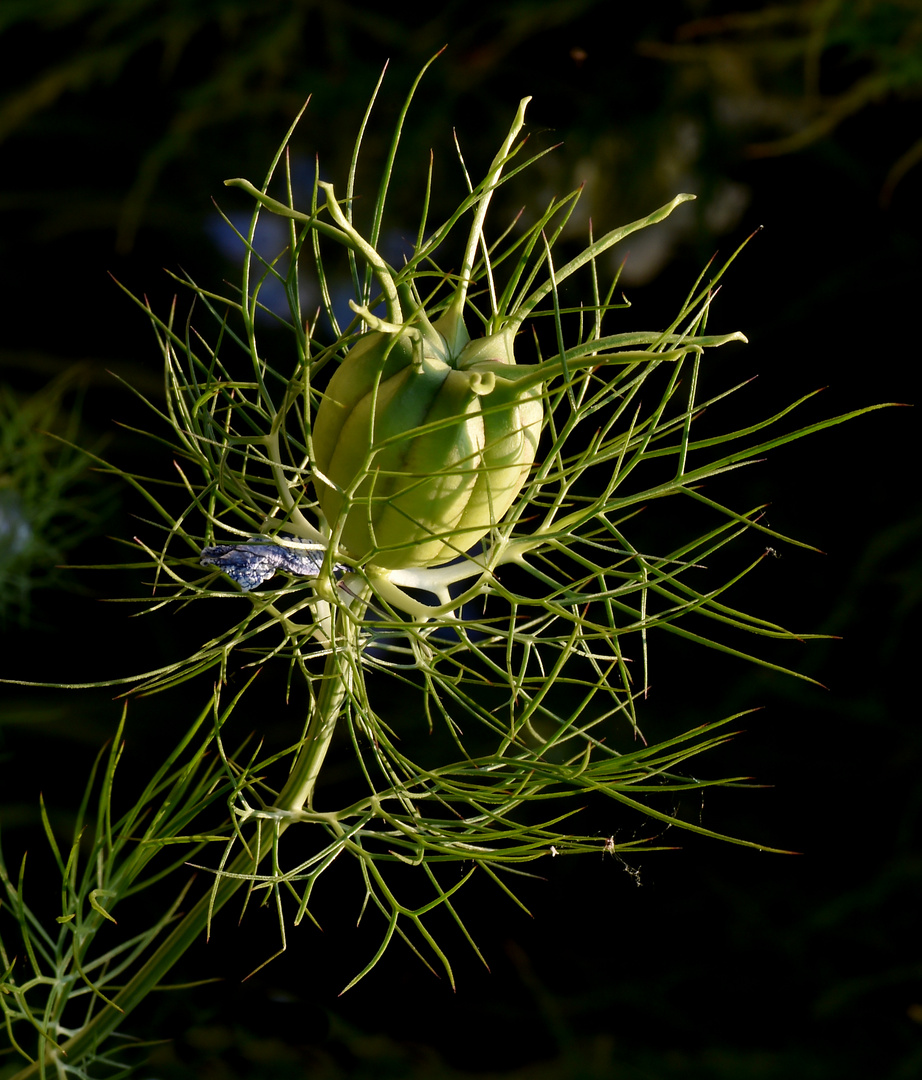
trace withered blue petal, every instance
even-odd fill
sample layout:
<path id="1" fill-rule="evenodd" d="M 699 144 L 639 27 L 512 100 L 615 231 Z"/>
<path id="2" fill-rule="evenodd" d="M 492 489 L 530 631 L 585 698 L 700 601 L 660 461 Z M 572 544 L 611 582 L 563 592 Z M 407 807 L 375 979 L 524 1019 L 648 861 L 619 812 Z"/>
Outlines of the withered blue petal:
<path id="1" fill-rule="evenodd" d="M 312 547 L 299 551 L 273 543 L 270 539 L 258 536 L 240 544 L 210 546 L 203 548 L 199 563 L 204 566 L 213 565 L 233 579 L 243 591 L 249 591 L 271 578 L 279 569 L 296 576 L 316 577 L 320 571 L 325 551 Z"/>

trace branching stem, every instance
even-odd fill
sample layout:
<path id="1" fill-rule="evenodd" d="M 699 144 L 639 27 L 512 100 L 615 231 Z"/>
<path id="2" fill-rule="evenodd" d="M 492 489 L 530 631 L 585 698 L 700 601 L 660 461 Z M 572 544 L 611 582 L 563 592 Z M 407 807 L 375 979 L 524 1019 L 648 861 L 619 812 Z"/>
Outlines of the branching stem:
<path id="1" fill-rule="evenodd" d="M 277 809 L 291 813 L 290 817 L 281 816 L 271 840 L 255 832 L 250 842 L 216 878 L 214 886 L 184 915 L 166 938 L 118 994 L 107 1004 L 76 1034 L 55 1049 L 50 1047 L 43 1060 L 36 1060 L 14 1075 L 10 1080 L 31 1080 L 44 1075 L 60 1061 L 73 1066 L 92 1053 L 121 1025 L 127 1015 L 162 982 L 177 961 L 208 930 L 213 917 L 256 872 L 260 864 L 272 850 L 279 835 L 297 819 L 297 812 L 311 807 L 315 786 L 351 682 L 349 668 L 345 667 L 339 649 L 328 654 L 319 690 L 315 697 L 310 722 L 292 771 L 278 799 Z M 356 633 L 350 621 L 342 618 L 344 635 Z"/>

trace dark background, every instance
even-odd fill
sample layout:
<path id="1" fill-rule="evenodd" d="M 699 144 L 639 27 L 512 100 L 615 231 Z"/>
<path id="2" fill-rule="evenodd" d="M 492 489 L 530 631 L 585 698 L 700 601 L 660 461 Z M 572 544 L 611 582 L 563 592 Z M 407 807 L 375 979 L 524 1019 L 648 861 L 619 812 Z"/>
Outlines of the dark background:
<path id="1" fill-rule="evenodd" d="M 244 203 L 221 182 L 239 174 L 258 182 L 298 107 L 314 95 L 295 142 L 341 178 L 359 119 L 386 58 L 390 58 L 380 116 L 392 115 L 422 64 L 446 43 L 411 111 L 401 158 L 416 177 L 432 146 L 452 199 L 458 192 L 449 132 L 455 127 L 473 176 L 489 161 L 526 93 L 534 138 L 564 146 L 542 162 L 534 190 L 561 193 L 582 182 L 597 233 L 645 213 L 683 189 L 699 194 L 647 245 L 633 245 L 625 274 L 632 328 L 663 323 L 715 249 L 727 255 L 757 226 L 765 226 L 727 276 L 710 329 L 743 329 L 751 345 L 715 354 L 713 386 L 760 376 L 740 404 L 741 416 L 764 415 L 821 386 L 804 415 L 815 419 L 877 402 L 916 402 L 919 374 L 917 335 L 922 177 L 922 16 L 911 0 L 822 4 L 539 2 L 449 5 L 413 24 L 366 3 L 6 2 L 0 12 L 0 241 L 3 305 L 0 380 L 22 402 L 57 376 L 72 379 L 61 410 L 81 399 L 81 441 L 134 468 L 163 474 L 157 446 L 116 424 L 147 426 L 142 407 L 108 372 L 157 397 L 161 359 L 144 317 L 107 278 L 108 273 L 164 311 L 174 290 L 161 266 L 216 283 L 234 272 L 216 232 L 211 197 L 232 212 Z M 913 409 L 880 411 L 778 452 L 721 491 L 741 508 L 770 500 L 769 524 L 828 553 L 789 548 L 762 563 L 748 606 L 802 630 L 842 637 L 781 648 L 771 655 L 825 684 L 825 690 L 668 641 L 654 642 L 653 693 L 640 720 L 649 739 L 758 705 L 741 736 L 700 767 L 711 775 L 745 773 L 771 788 L 707 794 L 700 811 L 705 826 L 802 853 L 771 856 L 686 835 L 667 838 L 682 850 L 633 859 L 630 870 L 611 857 L 549 860 L 523 889 L 533 920 L 486 886 L 460 897 L 493 973 L 485 973 L 458 938 L 456 994 L 396 945 L 376 972 L 341 1000 L 335 996 L 367 956 L 370 938 L 355 933 L 348 873 L 318 932 L 307 924 L 291 934 L 288 954 L 247 984 L 238 981 L 267 951 L 259 912 L 221 926 L 213 944 L 188 961 L 224 976 L 222 987 L 157 998 L 127 1026 L 135 1034 L 175 1036 L 141 1077 L 521 1075 L 559 1077 L 907 1077 L 922 1075 L 922 960 L 919 915 L 922 744 L 911 628 L 921 597 L 918 426 Z M 143 506 L 81 477 L 45 525 L 55 543 L 3 579 L 3 676 L 48 681 L 89 681 L 152 668 L 198 642 L 201 629 L 172 614 L 127 622 L 132 608 L 101 599 L 140 595 L 136 573 L 53 570 L 56 561 L 119 563 Z M 45 692 L 6 687 L 0 700 L 4 844 L 8 854 L 39 847 L 38 791 L 64 829 L 93 758 L 118 721 L 111 691 Z M 126 768 L 141 768 L 177 706 L 153 698 L 131 704 Z M 598 807 L 599 838 L 638 826 Z M 391 212 L 415 228 L 410 184 L 405 209 L 396 191 Z M 208 695 L 189 689 L 190 711 Z"/>

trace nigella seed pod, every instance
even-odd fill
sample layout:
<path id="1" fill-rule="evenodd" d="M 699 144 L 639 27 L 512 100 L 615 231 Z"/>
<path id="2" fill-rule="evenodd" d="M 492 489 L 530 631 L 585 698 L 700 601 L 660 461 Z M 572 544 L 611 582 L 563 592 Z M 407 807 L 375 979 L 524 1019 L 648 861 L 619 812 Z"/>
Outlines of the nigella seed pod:
<path id="1" fill-rule="evenodd" d="M 544 387 L 556 379 L 571 380 L 577 370 L 615 364 L 668 363 L 701 346 L 700 339 L 686 345 L 688 331 L 600 336 L 599 326 L 581 344 L 529 365 L 518 365 L 512 352 L 516 335 L 541 301 L 556 296 L 560 284 L 632 233 L 662 220 L 692 195 L 681 194 L 648 216 L 608 232 L 564 265 L 554 267 L 546 227 L 559 209 L 569 216 L 578 191 L 560 201 L 525 234 L 525 245 L 504 290 L 498 290 L 492 270 L 497 264 L 483 231 L 487 210 L 507 164 L 525 145 L 518 141 L 529 98 L 522 98 L 510 129 L 481 184 L 472 187 L 459 213 L 424 241 L 425 219 L 414 256 L 396 271 L 352 223 L 354 192 L 339 200 L 331 183 L 317 180 L 315 205 L 305 214 L 241 179 L 225 181 L 250 193 L 260 206 L 300 224 L 304 234 L 340 243 L 371 272 L 359 303 L 349 302 L 367 328 L 347 352 L 322 395 L 310 428 L 312 481 L 323 521 L 319 530 L 296 508 L 283 469 L 276 470 L 282 503 L 303 535 L 330 539 L 342 561 L 379 570 L 382 581 L 394 572 L 443 566 L 468 552 L 503 522 L 525 485 L 535 458 L 544 418 Z M 460 266 L 433 288 L 431 257 L 459 218 L 469 210 L 472 218 Z M 472 309 L 483 322 L 485 335 L 471 342 L 463 318 Z M 442 313 L 433 323 L 425 313 L 423 295 Z M 478 307 L 467 298 L 471 285 L 484 290 Z M 368 303 L 385 308 L 386 320 L 371 313 Z M 542 264 L 549 270 L 539 285 L 533 283 Z M 329 586 L 323 573 L 317 579 L 318 592 Z M 732 335 L 708 339 L 707 345 L 734 339 Z M 610 303 L 593 306 L 599 315 Z M 558 310 L 554 316 L 562 342 Z M 372 237 L 381 236 L 378 220 Z"/>
<path id="2" fill-rule="evenodd" d="M 339 539 L 344 555 L 385 569 L 436 566 L 465 553 L 502 519 L 521 490 L 535 457 L 543 414 L 539 389 L 520 390 L 505 375 L 515 369 L 498 359 L 484 358 L 484 341 L 468 344 L 461 324 L 431 326 L 423 315 L 422 326 L 368 332 L 347 355 L 326 389 L 314 423 L 315 485 L 321 509 Z M 505 355 L 505 342 L 491 350 L 495 356 Z"/>

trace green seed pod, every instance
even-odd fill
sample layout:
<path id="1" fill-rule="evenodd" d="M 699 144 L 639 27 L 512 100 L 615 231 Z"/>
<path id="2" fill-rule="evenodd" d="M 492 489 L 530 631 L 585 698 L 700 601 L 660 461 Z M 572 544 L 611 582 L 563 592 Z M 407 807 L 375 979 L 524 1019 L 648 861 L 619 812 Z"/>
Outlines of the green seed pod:
<path id="1" fill-rule="evenodd" d="M 535 457 L 543 414 L 540 389 L 517 389 L 506 340 L 501 334 L 470 343 L 458 319 L 367 333 L 351 350 L 330 381 L 315 419 L 313 441 L 317 471 L 315 486 L 322 511 L 333 529 L 344 514 L 339 545 L 353 558 L 386 569 L 433 566 L 448 562 L 469 549 L 505 516 L 522 487 Z"/>

